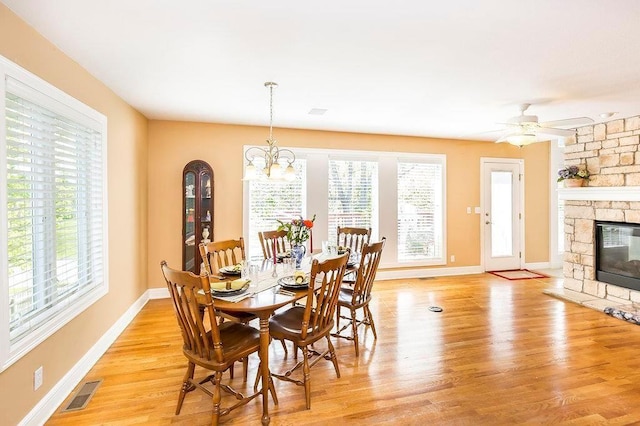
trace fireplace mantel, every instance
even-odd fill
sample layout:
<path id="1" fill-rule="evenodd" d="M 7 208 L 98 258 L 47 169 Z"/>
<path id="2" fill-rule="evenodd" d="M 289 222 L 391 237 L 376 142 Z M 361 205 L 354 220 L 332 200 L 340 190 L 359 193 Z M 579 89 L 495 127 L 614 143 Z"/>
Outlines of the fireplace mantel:
<path id="1" fill-rule="evenodd" d="M 623 187 L 588 187 L 566 188 L 558 188 L 558 193 L 559 199 L 564 200 L 598 201 L 640 201 L 640 186 L 627 186 Z"/>

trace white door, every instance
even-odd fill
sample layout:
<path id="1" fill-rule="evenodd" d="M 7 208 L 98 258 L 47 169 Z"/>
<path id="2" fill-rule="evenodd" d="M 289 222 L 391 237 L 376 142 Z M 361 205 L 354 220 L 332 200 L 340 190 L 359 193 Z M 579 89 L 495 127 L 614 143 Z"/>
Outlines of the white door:
<path id="1" fill-rule="evenodd" d="M 522 224 L 521 205 L 523 184 L 522 179 L 522 160 L 506 159 L 482 159 L 482 186 L 483 194 L 481 227 L 482 225 L 484 271 L 516 270 L 521 268 L 523 264 L 522 251 Z"/>

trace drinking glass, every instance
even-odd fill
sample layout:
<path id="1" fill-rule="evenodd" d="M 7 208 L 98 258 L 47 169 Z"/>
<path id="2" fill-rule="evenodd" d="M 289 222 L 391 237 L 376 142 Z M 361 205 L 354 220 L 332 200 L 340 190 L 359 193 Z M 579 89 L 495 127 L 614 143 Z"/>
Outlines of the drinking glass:
<path id="1" fill-rule="evenodd" d="M 257 264 L 253 264 L 249 266 L 249 274 L 248 279 L 250 279 L 250 285 L 249 283 L 250 288 L 254 289 L 258 287 L 259 275 L 260 268 Z"/>
<path id="2" fill-rule="evenodd" d="M 291 257 L 292 258 L 284 258 L 282 264 L 283 262 L 283 267 L 284 275 L 292 275 L 295 270 L 295 259 Z"/>

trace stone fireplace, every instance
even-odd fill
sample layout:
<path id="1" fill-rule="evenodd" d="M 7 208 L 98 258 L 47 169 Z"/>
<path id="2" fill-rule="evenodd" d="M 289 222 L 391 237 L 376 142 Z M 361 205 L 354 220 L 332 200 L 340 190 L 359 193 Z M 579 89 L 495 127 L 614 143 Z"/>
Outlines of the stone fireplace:
<path id="1" fill-rule="evenodd" d="M 559 189 L 559 195 L 565 204 L 564 214 L 565 250 L 563 263 L 564 291 L 557 295 L 599 310 L 615 305 L 630 305 L 635 302 L 640 303 L 640 290 L 601 281 L 596 278 L 596 221 L 640 224 L 640 116 L 579 128 L 576 140 L 566 144 L 564 158 L 565 165 L 577 165 L 588 170 L 591 176 L 587 187 Z"/>

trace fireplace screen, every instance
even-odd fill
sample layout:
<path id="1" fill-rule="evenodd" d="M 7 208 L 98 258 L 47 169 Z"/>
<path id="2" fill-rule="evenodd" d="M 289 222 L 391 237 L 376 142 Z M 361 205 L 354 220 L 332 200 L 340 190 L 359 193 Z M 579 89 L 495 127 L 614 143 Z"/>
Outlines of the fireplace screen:
<path id="1" fill-rule="evenodd" d="M 596 222 L 596 280 L 640 291 L 640 224 L 605 222 Z"/>

